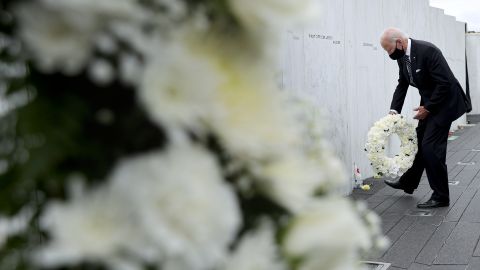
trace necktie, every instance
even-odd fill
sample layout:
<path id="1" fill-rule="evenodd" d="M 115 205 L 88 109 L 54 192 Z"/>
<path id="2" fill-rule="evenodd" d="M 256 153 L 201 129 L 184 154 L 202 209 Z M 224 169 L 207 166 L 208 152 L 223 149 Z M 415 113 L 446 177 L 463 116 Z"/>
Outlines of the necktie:
<path id="1" fill-rule="evenodd" d="M 409 80 L 412 85 L 415 85 L 413 79 L 412 73 L 411 62 L 408 55 L 405 55 L 404 58 L 406 65 L 409 77 Z"/>

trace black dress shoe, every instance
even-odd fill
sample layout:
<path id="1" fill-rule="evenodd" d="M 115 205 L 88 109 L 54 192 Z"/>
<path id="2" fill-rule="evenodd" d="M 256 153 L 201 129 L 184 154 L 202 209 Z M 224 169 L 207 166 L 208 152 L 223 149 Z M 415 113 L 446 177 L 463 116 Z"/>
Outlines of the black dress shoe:
<path id="1" fill-rule="evenodd" d="M 385 184 L 386 184 L 391 187 L 395 189 L 399 189 L 404 190 L 404 192 L 408 194 L 412 194 L 414 190 L 412 189 L 408 189 L 404 188 L 404 186 L 399 182 L 401 181 L 388 180 L 384 180 Z"/>
<path id="2" fill-rule="evenodd" d="M 434 208 L 443 207 L 447 207 L 449 206 L 449 202 L 447 201 L 437 201 L 433 199 L 429 199 L 429 200 L 423 203 L 421 203 L 417 204 L 417 208 L 423 208 L 421 209 L 428 208 Z"/>

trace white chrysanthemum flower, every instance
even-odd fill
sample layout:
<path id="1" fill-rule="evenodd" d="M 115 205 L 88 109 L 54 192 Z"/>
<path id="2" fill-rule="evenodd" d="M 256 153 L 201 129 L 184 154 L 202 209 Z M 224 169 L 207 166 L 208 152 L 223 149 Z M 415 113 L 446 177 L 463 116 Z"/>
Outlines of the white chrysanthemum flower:
<path id="1" fill-rule="evenodd" d="M 108 61 L 101 59 L 95 59 L 89 66 L 89 67 L 88 71 L 91 78 L 94 82 L 100 85 L 105 85 L 110 83 L 114 80 L 115 76 L 115 72 L 113 67 Z"/>
<path id="2" fill-rule="evenodd" d="M 284 105 L 284 100 L 280 99 L 281 94 L 274 83 L 272 74 L 258 68 L 244 65 L 241 59 L 229 59 L 225 60 L 202 44 L 197 44 L 188 37 L 188 28 L 175 41 L 168 44 L 160 42 L 162 50 L 156 52 L 146 67 L 139 92 L 140 99 L 146 107 L 153 120 L 161 125 L 173 128 L 180 127 L 199 132 L 211 128 L 231 155 L 242 160 L 254 159 L 266 159 L 288 150 L 294 145 L 299 145 L 301 140 L 296 128 L 292 125 L 291 116 Z"/>
<path id="3" fill-rule="evenodd" d="M 108 34 L 104 33 L 100 33 L 102 34 L 98 34 L 95 40 L 95 45 L 99 52 L 104 53 L 102 54 L 112 55 L 118 52 L 119 46 L 112 36 Z"/>
<path id="4" fill-rule="evenodd" d="M 135 56 L 128 54 L 121 54 L 119 61 L 119 78 L 125 83 L 129 84 L 136 85 L 140 82 L 142 73 L 144 68 L 139 59 Z"/>
<path id="5" fill-rule="evenodd" d="M 170 17 L 174 19 L 179 19 L 187 15 L 188 9 L 187 5 L 184 1 L 172 0 L 155 0 L 153 1 L 163 7 L 166 11 L 166 14 Z"/>
<path id="6" fill-rule="evenodd" d="M 12 217 L 6 217 L 0 216 L 0 250 L 7 241 L 9 237 L 22 233 L 28 228 L 28 225 L 33 215 L 33 211 L 28 208 L 24 208 L 26 209 L 21 210 L 18 214 Z"/>
<path id="7" fill-rule="evenodd" d="M 285 31 L 289 29 L 305 26 L 313 21 L 320 13 L 320 1 L 312 0 L 267 0 L 263 1 L 247 0 L 228 0 L 227 2 L 233 14 L 239 22 L 245 29 L 246 37 L 251 40 L 248 44 L 251 45 L 250 51 L 256 51 L 265 62 L 269 62 L 274 66 L 279 66 L 278 60 L 281 59 L 281 53 L 284 49 L 282 46 L 281 38 Z"/>
<path id="8" fill-rule="evenodd" d="M 285 265 L 282 261 L 275 239 L 273 227 L 269 223 L 265 223 L 257 229 L 246 234 L 240 241 L 234 250 L 218 270 L 279 270 L 286 269 Z"/>
<path id="9" fill-rule="evenodd" d="M 319 190 L 325 184 L 321 182 L 325 179 L 317 164 L 310 160 L 300 153 L 294 154 L 293 153 L 277 159 L 262 166 L 258 166 L 255 172 L 257 177 L 263 180 L 260 184 L 269 195 L 279 203 L 288 209 L 293 212 L 298 212 L 314 200 L 315 192 Z"/>
<path id="10" fill-rule="evenodd" d="M 19 19 L 20 28 L 19 31 L 20 36 L 31 52 L 34 60 L 40 69 L 46 72 L 60 71 L 67 74 L 73 74 L 77 73 L 84 67 L 87 62 L 92 50 L 94 33 L 99 29 L 98 21 L 92 15 L 78 12 L 59 12 L 38 3 L 32 3 L 19 6 L 16 13 Z"/>
<path id="11" fill-rule="evenodd" d="M 299 269 L 306 270 L 334 270 L 357 269 L 358 261 L 358 251 L 369 247 L 372 245 L 370 236 L 368 230 L 361 221 L 352 204 L 345 198 L 336 198 L 326 197 L 311 204 L 309 208 L 295 217 L 285 237 L 283 245 L 287 256 L 297 259 L 301 262 Z"/>
<path id="12" fill-rule="evenodd" d="M 319 14 L 320 8 L 320 1 L 310 0 L 267 0 L 263 1 L 247 0 L 228 0 L 234 14 L 241 22 L 244 25 L 252 31 L 271 31 L 273 30 L 279 32 L 284 30 L 288 27 L 294 27 L 316 18 Z"/>
<path id="13" fill-rule="evenodd" d="M 172 146 L 165 152 L 156 152 L 123 161 L 115 168 L 111 176 L 112 186 L 117 194 L 122 194 L 125 201 L 136 212 L 136 218 L 141 225 L 138 229 L 142 230 L 157 246 L 159 251 L 158 257 L 166 269 L 181 269 L 177 267 L 185 269 L 207 269 L 219 262 L 226 254 L 228 246 L 233 239 L 240 224 L 240 214 L 235 195 L 228 185 L 224 183 L 216 162 L 211 154 L 201 148 L 192 146 Z"/>
<path id="14" fill-rule="evenodd" d="M 51 7 L 59 10 L 62 12 L 85 12 L 92 15 L 123 19 L 139 19 L 144 18 L 145 14 L 144 13 L 139 5 L 137 0 L 41 0 L 42 3 Z"/>
<path id="15" fill-rule="evenodd" d="M 221 71 L 213 58 L 209 58 L 206 54 L 195 53 L 190 49 L 177 43 L 176 44 L 164 46 L 162 50 L 158 52 L 154 59 L 150 59 L 145 70 L 139 93 L 140 98 L 153 120 L 161 125 L 173 128 L 183 127 L 196 131 L 202 131 L 208 123 L 220 113 L 216 110 L 217 106 L 215 99 L 215 93 L 222 82 Z"/>
<path id="16" fill-rule="evenodd" d="M 246 160 L 253 159 L 267 159 L 287 153 L 300 144 L 301 139 L 298 130 L 292 120 L 292 116 L 289 112 L 279 91 L 272 82 L 271 74 L 259 72 L 255 74 L 254 68 L 250 67 L 243 69 L 236 67 L 228 67 L 228 83 L 223 84 L 218 94 L 218 100 L 224 111 L 221 120 L 216 122 L 215 129 L 224 145 L 234 157 Z"/>
<path id="17" fill-rule="evenodd" d="M 64 265 L 73 265 L 86 260 L 90 261 L 105 262 L 117 256 L 119 252 L 136 242 L 135 228 L 132 217 L 125 213 L 125 201 L 114 195 L 104 187 L 64 203 L 54 201 L 48 205 L 41 217 L 41 227 L 49 233 L 51 239 L 47 245 L 40 248 L 35 254 L 34 260 L 38 265 L 46 267 L 56 267 Z"/>
<path id="18" fill-rule="evenodd" d="M 324 192 L 338 191 L 348 184 L 348 180 L 343 163 L 338 159 L 334 152 L 331 144 L 324 139 L 325 135 L 324 128 L 325 120 L 319 108 L 310 101 L 299 96 L 292 96 L 291 101 L 297 124 L 302 133 L 302 148 L 310 160 L 312 160 L 323 174 L 321 182 L 322 184 L 319 188 Z"/>

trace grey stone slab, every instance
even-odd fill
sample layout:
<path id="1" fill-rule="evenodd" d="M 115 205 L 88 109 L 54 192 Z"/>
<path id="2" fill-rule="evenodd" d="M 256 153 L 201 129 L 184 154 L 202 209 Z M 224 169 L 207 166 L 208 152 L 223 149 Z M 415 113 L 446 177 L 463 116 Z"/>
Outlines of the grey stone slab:
<path id="1" fill-rule="evenodd" d="M 448 174 L 448 178 L 451 179 L 455 179 L 456 176 L 463 170 L 464 166 L 455 165 L 449 166 L 447 164 Z"/>
<path id="2" fill-rule="evenodd" d="M 446 217 L 439 215 L 435 215 L 431 216 L 417 217 L 417 218 L 416 222 L 422 224 L 432 225 L 437 227 L 441 225 L 444 222 L 444 218 Z M 434 211 L 436 211 L 435 209 Z"/>
<path id="3" fill-rule="evenodd" d="M 477 190 L 480 188 L 480 176 L 478 173 L 473 179 L 469 186 L 468 185 L 468 189 Z"/>
<path id="4" fill-rule="evenodd" d="M 474 178 L 478 173 L 478 169 L 476 169 L 464 168 L 454 179 L 454 180 L 459 181 L 459 185 L 468 186 Z"/>
<path id="5" fill-rule="evenodd" d="M 384 187 L 378 191 L 375 195 L 380 196 L 390 196 L 396 194 L 399 190 L 391 188 L 392 187 L 386 186 Z"/>
<path id="6" fill-rule="evenodd" d="M 456 162 L 460 161 L 466 157 L 471 151 L 470 150 L 472 149 L 463 149 L 463 147 L 462 147 L 465 143 L 465 141 L 464 140 L 470 138 L 468 137 L 472 137 L 469 134 L 468 136 L 464 136 L 459 140 L 458 138 L 457 141 L 457 145 L 453 146 L 452 149 L 455 150 L 455 154 L 447 161 L 456 161 Z"/>
<path id="7" fill-rule="evenodd" d="M 449 187 L 450 193 L 450 207 L 446 208 L 441 208 L 437 209 L 436 214 L 437 215 L 439 215 L 446 216 L 447 214 L 456 203 L 460 197 L 467 188 L 468 187 L 462 186 L 451 186 Z"/>
<path id="8" fill-rule="evenodd" d="M 371 196 L 367 194 L 363 194 L 353 193 L 352 195 L 351 193 L 351 198 L 358 201 L 365 201 Z"/>
<path id="9" fill-rule="evenodd" d="M 439 226 L 418 255 L 414 262 L 426 265 L 431 265 L 437 256 L 438 253 L 443 246 L 450 234 L 457 224 L 452 222 L 446 222 L 448 223 L 443 223 Z"/>
<path id="10" fill-rule="evenodd" d="M 366 202 L 369 209 L 373 209 L 383 202 L 384 201 L 371 201 L 367 200 Z"/>
<path id="11" fill-rule="evenodd" d="M 393 245 L 405 232 L 409 230 L 416 220 L 416 217 L 408 216 L 403 216 L 401 219 L 386 235 L 390 240 L 392 244 Z"/>
<path id="12" fill-rule="evenodd" d="M 430 191 L 430 187 L 428 186 L 419 186 L 412 195 L 405 195 L 398 199 L 395 203 L 385 210 L 385 212 L 392 212 L 403 213 L 410 209 L 415 208 L 419 201 L 420 201 L 424 200 L 427 195 L 429 196 Z"/>
<path id="13" fill-rule="evenodd" d="M 477 154 L 477 152 L 472 152 L 471 149 L 467 149 L 463 151 L 467 151 L 467 155 L 460 161 L 462 162 L 468 162 L 472 161 Z"/>
<path id="14" fill-rule="evenodd" d="M 429 268 L 426 269 L 430 270 L 465 270 L 467 266 L 468 265 L 433 265 Z"/>
<path id="15" fill-rule="evenodd" d="M 367 201 L 374 202 L 382 202 L 389 198 L 390 198 L 394 195 L 381 195 L 377 193 L 378 194 L 375 194 L 368 198 Z"/>
<path id="16" fill-rule="evenodd" d="M 430 269 L 430 266 L 429 265 L 425 265 L 417 263 L 413 263 L 408 269 L 409 270 L 426 270 Z"/>
<path id="17" fill-rule="evenodd" d="M 480 257 L 480 245 L 477 241 L 477 244 L 473 254 L 474 257 Z M 479 270 L 480 268 L 480 267 L 478 268 Z"/>
<path id="18" fill-rule="evenodd" d="M 464 169 L 462 170 L 473 170 L 477 171 L 480 170 L 480 162 L 471 161 L 466 163 L 470 163 L 473 165 L 468 165 L 464 166 Z"/>
<path id="19" fill-rule="evenodd" d="M 437 257 L 434 262 L 434 264 L 443 264 L 447 265 L 454 264 L 458 264 L 467 265 L 469 261 L 473 254 L 474 249 L 477 243 L 478 239 L 480 235 L 480 223 L 471 223 L 459 222 L 449 237 L 444 245 L 441 249 Z"/>
<path id="20" fill-rule="evenodd" d="M 473 136 L 469 136 L 468 140 L 465 140 L 465 142 L 462 146 L 463 149 L 466 149 L 470 150 L 476 146 L 480 143 L 479 138 L 480 140 L 479 136 Z M 470 134 L 471 135 L 471 133 L 476 133 L 475 131 L 479 132 L 478 131 L 478 129 L 472 129 Z"/>
<path id="21" fill-rule="evenodd" d="M 472 257 L 470 260 L 470 261 L 467 267 L 467 270 L 479 270 L 480 268 L 480 258 L 476 257 Z"/>
<path id="22" fill-rule="evenodd" d="M 381 223 L 384 235 L 385 234 L 386 234 L 401 220 L 404 216 L 404 214 L 394 213 L 385 213 L 381 215 L 381 219 L 382 223 Z"/>
<path id="23" fill-rule="evenodd" d="M 471 189 L 478 190 L 480 186 L 480 176 L 478 173 L 473 179 L 471 183 L 469 184 L 468 189 Z M 479 169 L 480 171 L 480 168 Z"/>
<path id="24" fill-rule="evenodd" d="M 400 268 L 392 266 L 391 266 L 387 269 L 390 270 L 406 270 L 404 268 Z"/>
<path id="25" fill-rule="evenodd" d="M 386 208 L 384 212 L 387 213 L 405 213 L 406 211 L 415 207 L 419 199 L 413 196 L 403 196 L 399 198 L 390 206 L 391 207 Z"/>
<path id="26" fill-rule="evenodd" d="M 415 259 L 436 229 L 436 226 L 432 225 L 417 223 L 412 227 L 403 235 L 401 236 L 399 240 L 395 242 L 385 255 L 384 254 L 383 260 L 390 262 L 394 266 L 404 268 L 408 268 L 415 260 Z"/>
<path id="27" fill-rule="evenodd" d="M 452 142 L 452 148 L 450 149 L 455 150 L 468 149 L 469 143 L 469 141 L 473 142 L 472 145 L 475 145 L 478 141 L 478 137 L 477 135 L 479 131 L 478 127 L 474 127 L 476 128 L 469 128 L 464 130 L 460 130 L 456 132 L 455 133 L 456 136 L 462 137 Z"/>
<path id="28" fill-rule="evenodd" d="M 422 177 L 420 182 L 419 185 L 429 185 L 428 178 L 425 176 L 426 177 Z"/>
<path id="29" fill-rule="evenodd" d="M 457 200 L 453 206 L 450 206 L 450 209 L 448 213 L 445 218 L 445 221 L 453 222 L 459 221 L 463 213 L 476 193 L 478 191 L 474 189 L 469 189 L 467 188 L 462 194 L 458 200 Z"/>
<path id="30" fill-rule="evenodd" d="M 473 198 L 470 202 L 470 203 L 465 210 L 461 217 L 460 221 L 465 222 L 480 222 L 480 213 L 479 209 L 480 203 L 480 194 L 478 191 Z"/>
<path id="31" fill-rule="evenodd" d="M 447 166 L 452 166 L 457 165 L 457 163 L 463 160 L 470 152 L 469 150 L 461 150 L 456 152 L 455 152 L 451 157 L 447 159 L 446 164 L 447 162 Z"/>
<path id="32" fill-rule="evenodd" d="M 381 214 L 384 212 L 402 197 L 403 196 L 392 196 L 388 198 L 376 207 L 373 209 L 376 213 Z"/>
<path id="33" fill-rule="evenodd" d="M 480 152 L 475 152 L 477 153 L 476 156 L 470 161 L 480 162 Z M 480 145 L 478 145 L 474 147 L 475 149 L 480 150 Z"/>
<path id="34" fill-rule="evenodd" d="M 449 145 L 451 150 L 456 151 L 466 150 L 464 146 L 466 144 L 466 140 L 468 140 L 472 138 L 475 134 L 467 133 L 465 134 L 455 134 L 455 136 L 457 136 L 461 137 L 454 141 L 449 141 Z M 474 133 L 476 132 L 471 132 Z"/>

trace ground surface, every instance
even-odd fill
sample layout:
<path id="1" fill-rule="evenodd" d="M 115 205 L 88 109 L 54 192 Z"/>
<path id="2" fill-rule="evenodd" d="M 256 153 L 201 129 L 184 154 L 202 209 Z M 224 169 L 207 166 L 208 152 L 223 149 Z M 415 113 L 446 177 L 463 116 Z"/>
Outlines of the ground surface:
<path id="1" fill-rule="evenodd" d="M 454 133 L 458 138 L 448 142 L 447 164 L 449 173 L 451 207 L 434 209 L 432 213 L 419 212 L 415 204 L 429 199 L 431 192 L 426 176 L 424 175 L 418 189 L 411 196 L 401 191 L 393 189 L 385 185 L 382 180 L 366 180 L 367 183 L 372 183 L 372 189 L 368 191 L 355 190 L 351 196 L 356 199 L 366 201 L 371 209 L 380 215 L 384 232 L 390 239 L 392 243 L 391 247 L 384 253 L 373 255 L 371 260 L 391 263 L 389 270 L 407 269 L 412 270 L 480 270 L 480 173 L 480 125 L 478 122 L 476 126 L 464 128 Z M 470 123 L 476 123 L 480 117 L 469 117 Z M 431 216 L 416 216 L 419 214 L 431 214 Z"/>

